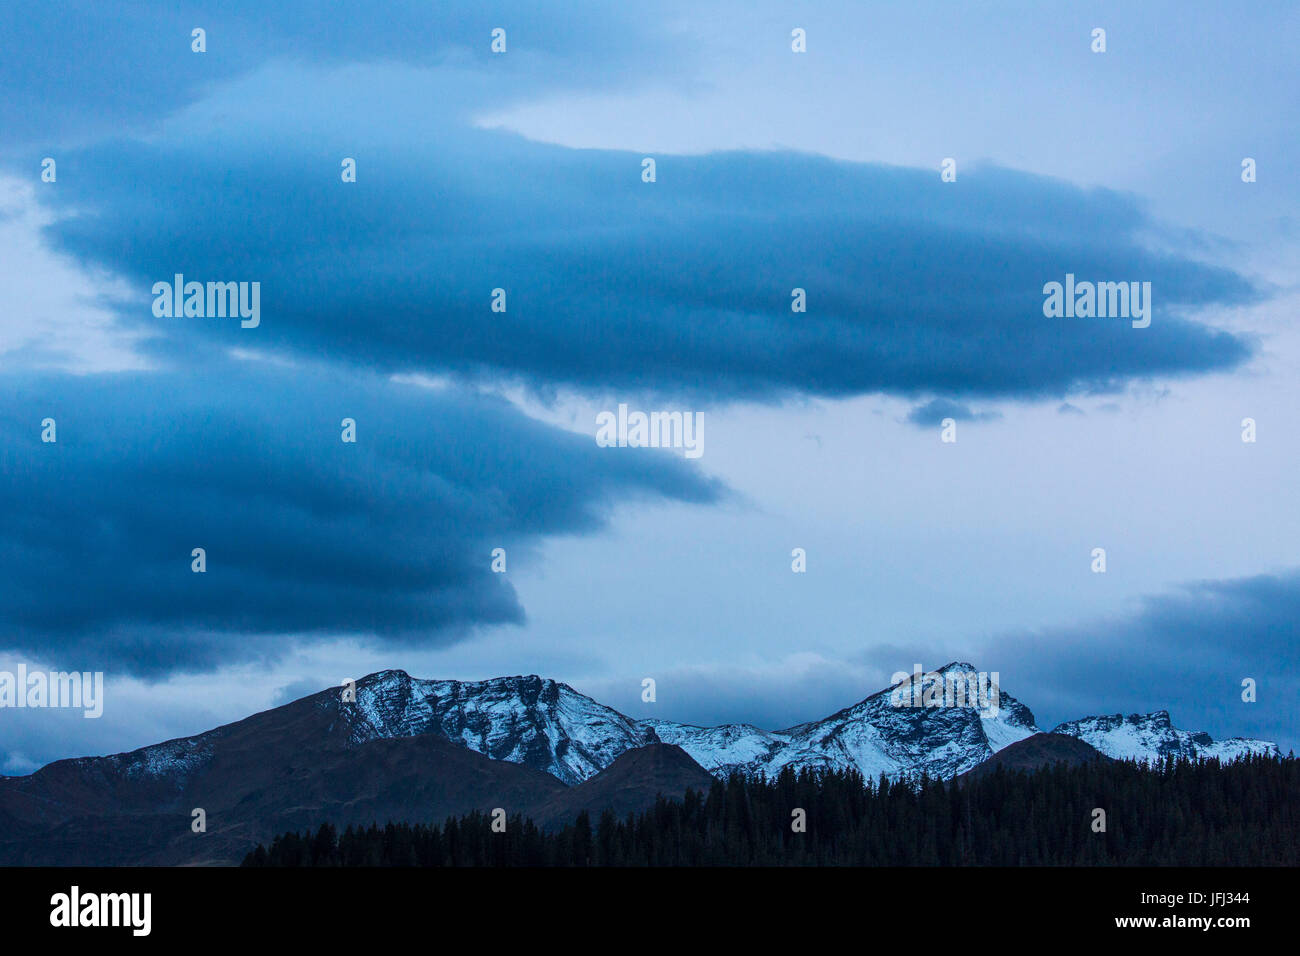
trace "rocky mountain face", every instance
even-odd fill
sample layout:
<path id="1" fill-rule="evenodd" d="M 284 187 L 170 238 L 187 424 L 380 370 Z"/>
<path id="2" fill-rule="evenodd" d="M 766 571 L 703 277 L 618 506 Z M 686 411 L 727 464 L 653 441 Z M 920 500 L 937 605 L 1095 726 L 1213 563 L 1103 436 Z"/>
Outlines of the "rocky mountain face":
<path id="1" fill-rule="evenodd" d="M 399 669 L 375 673 L 357 682 L 355 703 L 343 703 L 341 691 L 335 691 L 335 701 L 321 694 L 319 705 L 335 716 L 354 742 L 432 733 L 494 759 L 518 763 L 548 772 L 567 784 L 579 783 L 608 766 L 623 752 L 658 741 L 652 729 L 555 681 L 534 676 L 497 678 L 478 682 L 414 679 Z"/>
<path id="2" fill-rule="evenodd" d="M 1087 717 L 1062 723 L 1051 732 L 1083 740 L 1104 754 L 1116 759 L 1133 759 L 1141 761 L 1158 761 L 1169 755 L 1193 759 L 1214 757 L 1224 761 L 1233 761 L 1252 754 L 1279 756 L 1277 744 L 1250 738 L 1233 738 L 1216 742 L 1207 733 L 1183 731 L 1173 727 L 1169 713 L 1162 710 L 1149 714 L 1115 715 Z"/>
<path id="3" fill-rule="evenodd" d="M 983 689 L 986 701 L 996 691 L 995 706 L 979 708 L 978 672 L 969 663 L 953 663 L 924 677 L 925 687 L 911 688 L 923 679 L 915 676 L 822 720 L 775 732 L 741 724 L 704 728 L 662 720 L 635 721 L 561 683 L 532 676 L 466 682 L 413 679 L 403 671 L 382 671 L 357 682 L 355 703 L 319 699 L 355 742 L 430 732 L 493 758 L 539 768 L 572 785 L 608 767 L 621 752 L 659 742 L 677 745 L 711 773 L 722 775 L 735 771 L 775 775 L 788 766 L 794 769 L 855 769 L 871 779 L 923 773 L 946 778 L 965 772 L 1009 744 L 1039 731 L 1028 708 L 1001 689 Z M 926 688 L 940 691 L 927 699 Z"/>
<path id="4" fill-rule="evenodd" d="M 923 687 L 915 675 L 827 718 L 773 733 L 748 725 L 702 728 L 660 720 L 645 721 L 663 741 L 679 745 L 709 771 L 723 775 L 735 770 L 772 776 L 784 768 L 856 770 L 870 779 L 925 773 L 932 777 L 952 778 L 985 760 L 1004 747 L 1039 731 L 1028 708 L 999 688 L 995 707 L 978 707 L 978 674 L 971 664 L 955 662 L 926 676 Z M 928 688 L 940 688 L 927 703 Z M 945 698 L 945 688 L 955 688 Z M 960 698 L 954 690 L 964 688 Z"/>

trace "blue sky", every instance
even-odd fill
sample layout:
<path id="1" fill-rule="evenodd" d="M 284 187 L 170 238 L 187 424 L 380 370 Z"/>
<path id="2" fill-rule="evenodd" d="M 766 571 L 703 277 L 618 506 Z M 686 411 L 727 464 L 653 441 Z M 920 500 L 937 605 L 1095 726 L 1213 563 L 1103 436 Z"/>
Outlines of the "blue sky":
<path id="1" fill-rule="evenodd" d="M 1048 727 L 1085 714 L 1167 708 L 1181 727 L 1296 743 L 1300 577 L 1295 500 L 1297 374 L 1296 9 L 1267 3 L 1247 19 L 1211 4 L 1063 5 L 654 4 L 564 4 L 335 4 L 159 5 L 54 4 L 40 17 L 0 12 L 0 431 L 4 440 L 0 663 L 107 672 L 106 716 L 11 710 L 0 717 L 0 772 L 19 773 L 58 757 L 115 751 L 197 731 L 384 666 L 442 678 L 540 672 L 636 715 L 781 726 L 821 716 L 884 686 L 892 672 L 964 658 L 991 672 Z M 702 413 L 705 454 L 596 446 L 595 415 L 619 404 Z M 1152 323 L 1044 317 L 1042 285 L 1065 277 L 1152 283 Z M 261 282 L 262 323 L 154 315 L 150 287 L 179 272 L 192 279 Z M 189 572 L 193 546 L 209 549 L 209 572 Z M 338 440 L 342 417 L 358 421 L 356 445 Z M 58 420 L 58 444 L 39 442 L 44 417 Z M 644 676 L 657 679 L 658 702 L 639 702 Z M 1244 677 L 1259 682 L 1258 703 L 1239 700 Z M 790 572 L 794 547 L 807 549 L 808 573 Z M 504 576 L 489 570 L 494 547 L 510 555 Z M 507 52 L 490 52 L 492 28 L 507 29 Z M 941 419 L 958 421 L 958 441 L 940 442 Z M 1091 573 L 1094 547 L 1107 548 L 1107 573 Z M 1107 29 L 1107 52 L 1090 51 L 1092 28 Z M 342 158 L 356 158 L 357 182 L 340 181 Z M 1242 158 L 1256 159 L 1258 182 L 1241 182 Z M 807 313 L 790 311 L 794 287 L 807 289 Z M 790 51 L 793 28 L 807 30 L 807 53 Z M 207 52 L 190 51 L 194 26 L 207 30 Z M 490 311 L 494 287 L 507 289 L 507 312 Z M 1258 441 L 1240 441 L 1244 417 L 1257 420 Z M 40 181 L 45 156 L 57 160 L 57 181 Z"/>

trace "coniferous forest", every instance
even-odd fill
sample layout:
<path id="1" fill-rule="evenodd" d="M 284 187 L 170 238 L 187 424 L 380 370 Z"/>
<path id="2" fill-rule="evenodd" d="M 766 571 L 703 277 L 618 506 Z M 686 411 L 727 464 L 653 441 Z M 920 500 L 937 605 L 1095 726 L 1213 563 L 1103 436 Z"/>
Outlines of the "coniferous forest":
<path id="1" fill-rule="evenodd" d="M 490 815 L 475 813 L 440 824 L 398 823 L 339 831 L 327 823 L 315 833 L 285 833 L 246 856 L 243 866 L 1295 866 L 1300 865 L 1300 765 L 1294 755 L 1284 758 L 1253 757 L 1230 764 L 1168 760 L 1156 767 L 1109 761 L 1047 767 L 1029 773 L 1001 770 L 956 781 L 868 782 L 855 772 L 785 772 L 770 781 L 735 776 L 677 801 L 660 797 L 651 810 L 619 820 L 609 811 L 595 819 L 585 812 L 561 829 L 545 832 L 520 815 L 508 819 L 504 832 L 494 832 Z M 806 830 L 796 833 L 797 810 L 804 810 Z M 1096 809 L 1104 810 L 1104 832 L 1100 830 Z"/>

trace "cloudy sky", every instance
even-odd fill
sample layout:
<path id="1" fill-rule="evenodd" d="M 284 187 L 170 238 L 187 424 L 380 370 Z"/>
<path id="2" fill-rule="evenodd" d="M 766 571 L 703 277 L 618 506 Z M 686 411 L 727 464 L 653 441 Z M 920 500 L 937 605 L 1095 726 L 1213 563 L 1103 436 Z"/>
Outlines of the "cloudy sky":
<path id="1" fill-rule="evenodd" d="M 109 690 L 101 720 L 66 711 L 0 711 L 0 773 L 23 773 L 55 758 L 123 750 L 202 730 L 387 666 L 425 677 L 554 676 L 635 716 L 782 726 L 823 716 L 884 686 L 895 671 L 968 659 L 1033 709 L 1041 727 L 1088 714 L 1168 709 L 1181 728 L 1300 743 L 1300 513 L 1294 498 L 1300 449 L 1300 172 L 1296 162 L 1298 9 L 1265 2 L 1246 16 L 1215 3 L 969 4 L 475 2 L 294 4 L 50 5 L 0 14 L 0 669 L 104 670 Z M 596 415 L 619 406 L 702 414 L 703 453 L 596 445 Z M 1044 283 L 1081 280 L 1151 282 L 1152 322 L 1044 316 Z M 152 285 L 180 273 L 189 280 L 260 282 L 261 321 L 155 315 Z M 640 703 L 642 678 L 656 678 L 658 702 Z M 207 572 L 191 573 L 194 547 L 207 550 Z M 1241 701 L 1242 679 L 1258 682 L 1258 702 Z M 493 548 L 506 549 L 507 573 L 492 573 Z M 341 419 L 357 422 L 357 442 L 341 441 Z M 793 288 L 806 289 L 807 312 L 791 311 Z M 791 571 L 792 549 L 806 550 L 807 572 Z"/>

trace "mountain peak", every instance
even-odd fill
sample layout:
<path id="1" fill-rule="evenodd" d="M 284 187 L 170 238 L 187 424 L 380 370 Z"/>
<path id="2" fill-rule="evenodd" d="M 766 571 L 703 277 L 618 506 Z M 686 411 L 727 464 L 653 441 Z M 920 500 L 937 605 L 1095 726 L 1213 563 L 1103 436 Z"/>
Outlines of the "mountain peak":
<path id="1" fill-rule="evenodd" d="M 924 772 L 931 776 L 952 777 L 971 768 L 1008 745 L 1038 731 L 1031 710 L 999 688 L 993 693 L 990 681 L 977 681 L 978 670 L 969 662 L 954 661 L 937 670 L 921 673 L 922 686 L 937 677 L 945 692 L 938 701 L 895 692 L 917 680 L 915 672 L 903 680 L 821 720 L 771 732 L 740 724 L 703 728 L 661 720 L 649 721 L 663 741 L 677 744 L 709 771 L 722 775 L 734 772 L 775 776 L 785 768 L 855 770 L 867 778 L 907 776 Z"/>
<path id="2" fill-rule="evenodd" d="M 390 682 L 408 682 L 413 680 L 407 671 L 400 669 L 385 669 L 366 675 L 355 682 L 359 686 L 363 685 L 370 686 Z"/>
<path id="3" fill-rule="evenodd" d="M 351 739 L 358 744 L 375 739 L 434 734 L 495 759 L 520 763 L 548 772 L 568 784 L 576 784 L 606 767 L 617 755 L 630 748 L 657 741 L 654 731 L 554 680 L 533 674 L 501 677 L 478 681 L 412 679 L 406 672 L 389 669 L 359 680 L 354 703 L 327 696 L 322 699 L 324 707 L 335 708 Z"/>

